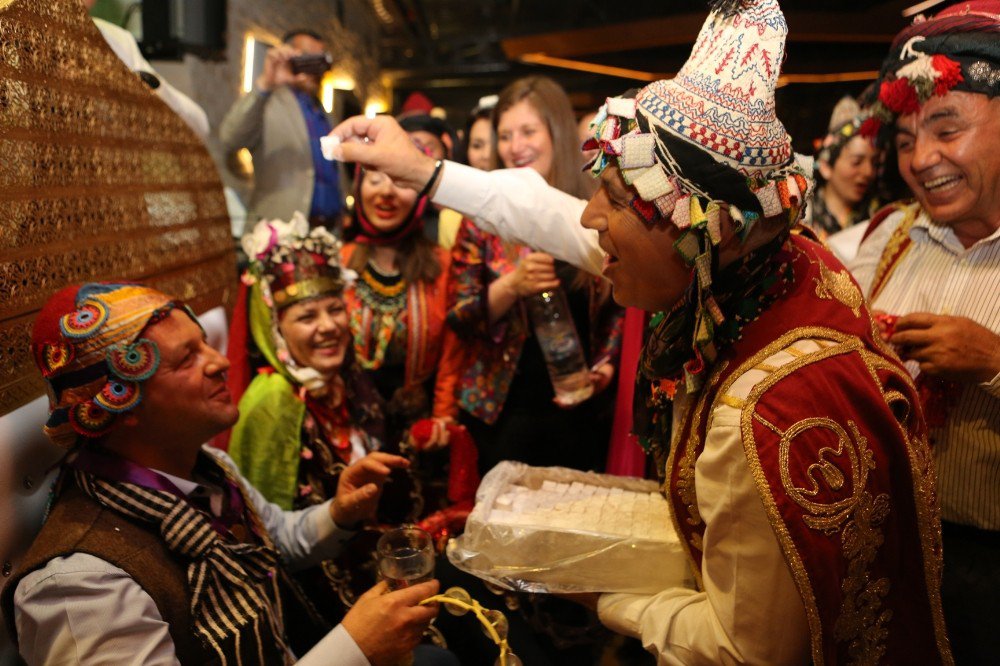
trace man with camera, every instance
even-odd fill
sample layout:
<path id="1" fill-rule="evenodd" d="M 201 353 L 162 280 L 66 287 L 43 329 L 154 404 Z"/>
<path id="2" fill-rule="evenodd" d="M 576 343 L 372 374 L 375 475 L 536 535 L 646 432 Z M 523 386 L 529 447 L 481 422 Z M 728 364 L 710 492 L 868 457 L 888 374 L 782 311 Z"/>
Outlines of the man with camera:
<path id="1" fill-rule="evenodd" d="M 255 183 L 248 205 L 247 224 L 251 226 L 262 218 L 286 218 L 297 209 L 308 215 L 311 224 L 337 228 L 342 209 L 341 175 L 335 163 L 322 159 L 318 138 L 330 132 L 333 118 L 325 111 L 318 98 L 323 74 L 330 68 L 332 61 L 320 34 L 300 28 L 286 34 L 281 45 L 269 49 L 261 75 L 257 78 L 253 90 L 234 103 L 220 126 L 219 137 L 225 150 L 230 153 L 246 147 L 253 157 Z"/>

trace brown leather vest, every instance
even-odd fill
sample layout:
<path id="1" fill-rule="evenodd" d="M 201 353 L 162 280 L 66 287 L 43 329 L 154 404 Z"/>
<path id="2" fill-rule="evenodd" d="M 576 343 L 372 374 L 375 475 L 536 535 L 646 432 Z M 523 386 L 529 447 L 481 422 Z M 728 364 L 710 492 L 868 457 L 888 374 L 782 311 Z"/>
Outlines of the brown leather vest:
<path id="1" fill-rule="evenodd" d="M 201 642 L 194 630 L 187 579 L 187 562 L 169 551 L 153 525 L 140 523 L 106 508 L 84 494 L 69 480 L 40 532 L 33 543 L 16 573 L 5 585 L 0 600 L 10 635 L 17 641 L 13 617 L 13 596 L 19 582 L 29 573 L 43 567 L 52 559 L 74 553 L 88 553 L 122 569 L 153 599 L 162 618 L 168 624 L 178 660 L 183 664 L 217 664 L 219 659 L 213 650 Z M 263 620 L 245 624 L 239 641 L 230 640 L 224 648 L 228 654 L 236 654 L 236 644 L 253 648 L 251 653 L 242 655 L 241 663 L 282 664 L 287 660 L 276 644 L 268 622 Z M 287 623 L 295 624 L 296 620 L 288 614 L 296 604 L 288 602 L 289 594 L 282 594 Z"/>

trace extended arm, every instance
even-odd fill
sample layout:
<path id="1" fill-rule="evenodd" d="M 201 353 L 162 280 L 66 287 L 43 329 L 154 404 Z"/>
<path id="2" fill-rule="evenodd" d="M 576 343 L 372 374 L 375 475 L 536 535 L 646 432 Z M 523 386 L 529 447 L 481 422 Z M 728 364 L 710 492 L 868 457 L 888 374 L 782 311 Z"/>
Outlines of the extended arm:
<path id="1" fill-rule="evenodd" d="M 597 233 L 583 228 L 580 219 L 587 202 L 550 187 L 536 172 L 529 168 L 485 172 L 447 161 L 431 190 L 432 200 L 469 217 L 485 231 L 550 254 L 595 275 L 600 275 L 604 256 L 597 243 Z M 387 173 L 396 183 L 419 191 L 432 179 L 435 169 L 434 160 L 419 151 L 394 119 L 383 116 L 372 119 L 359 116 L 345 120 L 330 133 L 342 142 L 331 150 L 336 159 L 360 163 Z"/>

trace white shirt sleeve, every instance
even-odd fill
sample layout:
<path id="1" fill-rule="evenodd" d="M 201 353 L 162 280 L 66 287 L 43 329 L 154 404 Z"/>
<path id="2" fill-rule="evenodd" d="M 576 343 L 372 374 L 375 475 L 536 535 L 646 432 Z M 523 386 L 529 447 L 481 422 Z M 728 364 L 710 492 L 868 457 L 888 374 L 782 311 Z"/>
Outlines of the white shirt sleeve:
<path id="1" fill-rule="evenodd" d="M 464 214 L 484 231 L 547 253 L 594 275 L 602 275 L 604 254 L 599 246 L 597 232 L 581 226 L 581 218 L 587 203 L 548 185 L 538 173 L 530 168 L 504 169 L 487 172 L 453 162 L 446 162 L 433 201 Z"/>
<path id="2" fill-rule="evenodd" d="M 93 21 L 110 47 L 122 62 L 132 71 L 143 71 L 156 75 L 161 85 L 152 91 L 167 104 L 203 141 L 207 139 L 210 129 L 207 114 L 199 105 L 174 87 L 154 70 L 141 53 L 133 35 L 125 29 L 95 17 Z"/>
<path id="3" fill-rule="evenodd" d="M 21 654 L 29 666 L 121 665 L 172 666 L 179 664 L 168 628 L 153 600 L 126 572 L 107 562 L 83 552 L 51 560 L 46 566 L 25 576 L 15 592 L 15 621 Z M 332 664 L 336 666 L 369 666 L 369 662 L 345 628 L 339 624 L 297 662 L 303 664 Z"/>
<path id="4" fill-rule="evenodd" d="M 702 569 L 704 592 L 675 587 L 655 595 L 607 594 L 600 598 L 598 610 L 601 621 L 611 629 L 640 639 L 661 665 L 692 664 L 807 664 L 810 657 L 809 633 L 804 606 L 754 484 L 744 453 L 738 410 L 724 405 L 715 411 L 705 447 L 695 466 L 699 510 L 706 525 Z"/>
<path id="5" fill-rule="evenodd" d="M 355 532 L 339 528 L 332 519 L 329 508 L 330 501 L 298 511 L 286 511 L 277 505 L 270 502 L 239 473 L 236 465 L 226 453 L 218 449 L 205 447 L 206 451 L 215 456 L 238 477 L 249 499 L 256 510 L 279 552 L 287 569 L 291 571 L 303 569 L 336 556 Z"/>
<path id="6" fill-rule="evenodd" d="M 29 665 L 43 664 L 47 666 L 85 664 L 90 665 L 141 664 L 153 666 L 178 664 L 169 630 L 151 597 L 123 570 L 91 555 L 77 553 L 51 560 L 46 566 L 25 576 L 19 584 L 14 595 L 14 617 L 21 655 Z"/>

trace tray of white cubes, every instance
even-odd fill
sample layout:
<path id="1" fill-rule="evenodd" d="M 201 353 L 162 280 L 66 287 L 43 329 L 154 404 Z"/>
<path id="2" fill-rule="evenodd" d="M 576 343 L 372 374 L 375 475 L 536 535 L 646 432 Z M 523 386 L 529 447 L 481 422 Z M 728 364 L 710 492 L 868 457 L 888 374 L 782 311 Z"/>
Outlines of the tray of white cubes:
<path id="1" fill-rule="evenodd" d="M 480 485 L 475 508 L 470 515 L 464 533 L 449 544 L 448 558 L 459 568 L 505 589 L 533 592 L 613 592 L 654 593 L 670 587 L 691 585 L 687 562 L 674 529 L 669 505 L 653 481 L 552 467 L 539 468 L 505 460 L 487 474 Z"/>

